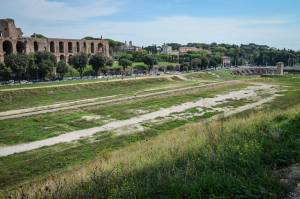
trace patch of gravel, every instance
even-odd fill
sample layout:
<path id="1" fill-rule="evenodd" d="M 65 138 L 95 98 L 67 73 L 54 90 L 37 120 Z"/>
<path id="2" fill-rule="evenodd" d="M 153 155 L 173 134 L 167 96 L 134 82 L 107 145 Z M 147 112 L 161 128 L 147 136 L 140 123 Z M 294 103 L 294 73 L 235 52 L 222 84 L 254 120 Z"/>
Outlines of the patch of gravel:
<path id="1" fill-rule="evenodd" d="M 87 116 L 82 116 L 80 120 L 83 120 L 88 122 L 92 121 L 96 121 L 97 120 L 102 119 L 102 116 L 98 115 L 89 115 Z"/>

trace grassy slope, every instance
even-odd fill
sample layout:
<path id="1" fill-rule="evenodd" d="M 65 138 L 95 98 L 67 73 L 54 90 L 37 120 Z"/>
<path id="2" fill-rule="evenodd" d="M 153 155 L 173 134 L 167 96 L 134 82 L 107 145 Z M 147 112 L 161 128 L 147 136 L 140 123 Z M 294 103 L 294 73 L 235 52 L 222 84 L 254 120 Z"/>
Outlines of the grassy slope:
<path id="1" fill-rule="evenodd" d="M 279 184 L 277 179 L 272 175 L 272 170 L 281 168 L 295 162 L 300 161 L 300 145 L 299 141 L 300 115 L 300 105 L 294 110 L 290 110 L 283 113 L 266 114 L 262 113 L 252 115 L 247 119 L 232 119 L 225 122 L 223 132 L 219 123 L 214 123 L 206 127 L 195 125 L 186 126 L 150 141 L 146 141 L 120 151 L 113 155 L 107 165 L 86 182 L 74 189 L 69 190 L 62 198 L 86 197 L 139 198 L 154 198 L 158 197 L 177 198 L 281 198 L 286 192 L 285 186 Z M 68 189 L 63 187 L 58 187 L 59 192 Z"/>
<path id="2" fill-rule="evenodd" d="M 233 117 L 223 122 L 215 122 L 208 125 L 195 124 L 189 125 L 167 132 L 149 140 L 145 140 L 113 152 L 101 161 L 92 162 L 88 167 L 78 171 L 72 177 L 68 174 L 50 179 L 57 183 L 47 186 L 48 191 L 35 190 L 35 184 L 31 188 L 31 194 L 35 194 L 39 197 L 46 195 L 56 198 L 153 198 L 161 197 L 174 198 L 281 198 L 287 190 L 272 173 L 273 169 L 278 169 L 300 160 L 300 145 L 299 141 L 300 117 L 300 104 L 282 112 L 266 113 L 262 112 L 251 114 L 246 118 Z M 93 171 L 91 178 L 82 174 Z M 80 185 L 76 186 L 75 182 L 79 182 Z M 23 191 L 29 188 L 24 186 Z"/>

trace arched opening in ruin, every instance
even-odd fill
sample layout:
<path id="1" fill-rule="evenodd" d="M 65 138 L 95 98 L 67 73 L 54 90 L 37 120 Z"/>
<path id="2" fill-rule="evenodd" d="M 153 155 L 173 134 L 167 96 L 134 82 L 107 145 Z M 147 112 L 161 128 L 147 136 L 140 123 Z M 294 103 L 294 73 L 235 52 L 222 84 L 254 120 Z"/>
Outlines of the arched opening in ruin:
<path id="1" fill-rule="evenodd" d="M 38 52 L 39 49 L 38 42 L 35 41 L 34 44 L 34 52 Z"/>
<path id="2" fill-rule="evenodd" d="M 78 41 L 76 44 L 77 53 L 81 52 L 80 51 L 80 45 Z"/>
<path id="3" fill-rule="evenodd" d="M 94 43 L 91 43 L 91 53 L 94 53 Z"/>
<path id="4" fill-rule="evenodd" d="M 68 42 L 68 51 L 69 53 L 73 53 L 73 46 L 72 42 Z"/>
<path id="5" fill-rule="evenodd" d="M 12 53 L 13 51 L 13 47 L 11 42 L 9 41 L 4 41 L 3 44 L 3 53 L 4 51 L 5 55 L 8 55 Z"/>
<path id="6" fill-rule="evenodd" d="M 0 31 L 0 37 L 3 37 L 3 33 L 4 32 Z"/>
<path id="7" fill-rule="evenodd" d="M 64 55 L 60 55 L 60 61 L 64 61 L 65 63 L 65 56 Z"/>
<path id="8" fill-rule="evenodd" d="M 60 53 L 64 53 L 64 43 L 63 42 L 59 42 L 59 51 Z"/>
<path id="9" fill-rule="evenodd" d="M 86 42 L 84 42 L 84 51 L 86 54 Z"/>
<path id="10" fill-rule="evenodd" d="M 50 44 L 50 51 L 51 53 L 55 53 L 55 46 L 54 41 L 51 41 Z"/>
<path id="11" fill-rule="evenodd" d="M 103 53 L 103 45 L 104 44 L 100 43 L 98 45 L 98 51 L 99 53 Z"/>
<path id="12" fill-rule="evenodd" d="M 17 41 L 16 48 L 17 53 L 25 53 L 25 46 L 24 42 L 20 41 Z"/>
<path id="13" fill-rule="evenodd" d="M 70 63 L 70 61 L 72 57 L 72 55 L 69 55 L 68 60 L 69 65 Z"/>

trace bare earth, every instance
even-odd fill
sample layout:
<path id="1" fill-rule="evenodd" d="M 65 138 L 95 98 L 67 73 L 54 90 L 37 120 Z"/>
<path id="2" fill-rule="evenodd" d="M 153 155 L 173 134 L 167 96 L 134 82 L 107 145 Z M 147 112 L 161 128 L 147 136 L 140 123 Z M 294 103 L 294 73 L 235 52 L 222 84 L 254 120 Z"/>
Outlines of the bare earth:
<path id="1" fill-rule="evenodd" d="M 245 89 L 237 91 L 233 91 L 227 94 L 217 96 L 213 98 L 208 98 L 200 99 L 194 102 L 189 102 L 167 108 L 161 109 L 161 110 L 145 114 L 125 120 L 111 122 L 102 126 L 81 130 L 75 131 L 68 133 L 63 134 L 55 137 L 29 143 L 14 145 L 15 146 L 0 147 L 0 157 L 6 156 L 14 154 L 28 151 L 40 148 L 45 146 L 49 146 L 61 143 L 70 142 L 78 140 L 84 138 L 90 137 L 100 132 L 109 131 L 115 130 L 120 128 L 132 125 L 138 125 L 147 121 L 153 120 L 157 118 L 166 117 L 174 113 L 178 113 L 183 112 L 189 109 L 198 107 L 209 108 L 219 104 L 227 100 L 234 100 L 245 99 L 253 97 L 257 95 L 255 91 L 262 90 L 271 90 L 273 86 L 265 84 L 257 84 L 257 85 L 249 87 Z M 225 117 L 245 110 L 252 109 L 265 103 L 272 101 L 275 97 L 275 94 L 271 97 L 265 98 L 259 101 L 245 106 L 239 107 L 231 111 L 225 113 Z"/>

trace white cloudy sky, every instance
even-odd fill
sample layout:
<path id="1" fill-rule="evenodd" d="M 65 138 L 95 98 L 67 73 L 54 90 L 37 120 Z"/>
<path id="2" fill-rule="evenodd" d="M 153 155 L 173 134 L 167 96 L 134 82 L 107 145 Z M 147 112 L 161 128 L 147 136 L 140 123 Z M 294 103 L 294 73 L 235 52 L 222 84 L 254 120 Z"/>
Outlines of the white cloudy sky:
<path id="1" fill-rule="evenodd" d="M 82 38 L 87 35 L 97 37 L 101 35 L 105 38 L 110 38 L 123 41 L 130 40 L 139 45 L 161 44 L 167 42 L 177 42 L 181 43 L 194 42 L 204 42 L 208 43 L 213 42 L 236 43 L 236 44 L 253 42 L 261 44 L 265 44 L 280 48 L 285 48 L 300 49 L 300 1 L 294 0 L 192 0 L 80 0 L 0 0 L 0 18 L 15 18 L 17 26 L 21 27 L 26 36 L 30 35 L 34 32 L 43 34 L 49 37 Z"/>

